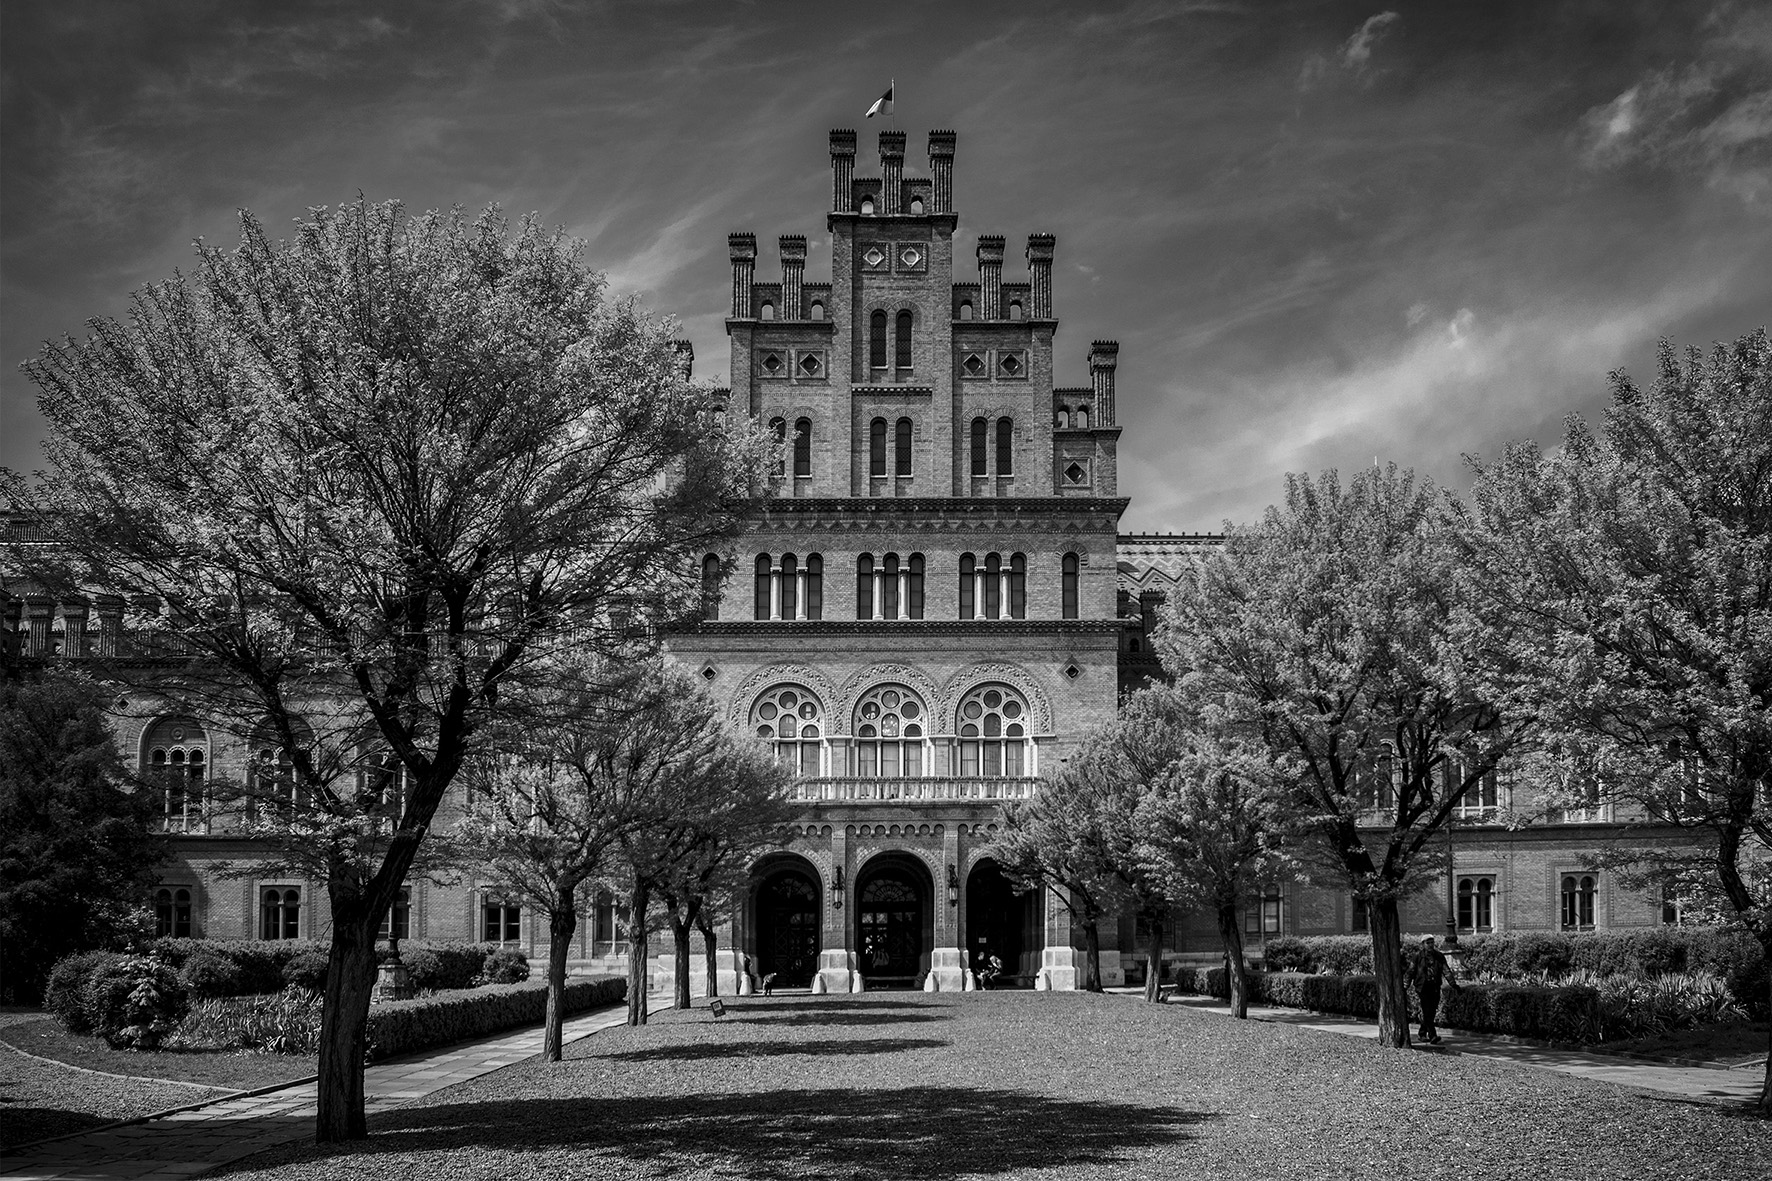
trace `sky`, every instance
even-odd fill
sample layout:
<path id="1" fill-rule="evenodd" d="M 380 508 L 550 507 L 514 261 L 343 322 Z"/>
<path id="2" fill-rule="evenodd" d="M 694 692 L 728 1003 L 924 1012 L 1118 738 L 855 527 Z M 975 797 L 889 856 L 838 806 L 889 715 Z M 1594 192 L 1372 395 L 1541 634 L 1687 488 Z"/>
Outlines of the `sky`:
<path id="1" fill-rule="evenodd" d="M 1615 369 L 1652 382 L 1658 339 L 1705 348 L 1772 322 L 1772 3 L 1607 0 L 1396 4 L 1323 2 L 575 3 L 558 0 L 297 3 L 8 0 L 0 9 L 0 465 L 36 469 L 43 426 L 19 364 L 93 317 L 123 316 L 132 290 L 193 264 L 192 240 L 233 243 L 243 207 L 275 232 L 316 206 L 396 197 L 412 209 L 497 204 L 569 229 L 614 288 L 680 320 L 702 376 L 725 384 L 728 231 L 753 230 L 764 245 L 758 278 L 776 278 L 775 237 L 809 237 L 808 280 L 828 278 L 829 128 L 859 129 L 858 176 L 879 170 L 869 104 L 894 80 L 909 174 L 926 175 L 926 130 L 956 129 L 957 280 L 970 280 L 975 237 L 1003 233 L 1013 243 L 1005 278 L 1022 278 L 1017 243 L 1036 230 L 1056 233 L 1057 383 L 1086 385 L 1089 341 L 1117 340 L 1123 531 L 1203 531 L 1254 518 L 1283 495 L 1283 474 L 1395 462 L 1455 488 L 1469 485 L 1468 456 L 1491 456 L 1514 438 L 1556 443 L 1566 414 L 1599 415 Z"/>

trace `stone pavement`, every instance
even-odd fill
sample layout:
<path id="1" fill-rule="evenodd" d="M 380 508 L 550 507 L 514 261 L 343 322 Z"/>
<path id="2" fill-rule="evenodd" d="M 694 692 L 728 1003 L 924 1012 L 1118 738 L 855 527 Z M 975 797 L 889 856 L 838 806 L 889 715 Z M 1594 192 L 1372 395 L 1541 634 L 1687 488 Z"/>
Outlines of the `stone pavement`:
<path id="1" fill-rule="evenodd" d="M 1486 1057 L 1639 1089 L 1667 1097 L 1729 1105 L 1753 1103 L 1759 1096 L 1764 1070 L 1764 1059 L 1736 1068 L 1664 1064 L 1648 1060 L 1555 1047 L 1522 1039 L 1442 1028 L 1443 1041 L 1438 1045 L 1419 1049 Z M 1378 1027 L 1372 1021 L 1279 1006 L 1250 1006 L 1250 1019 L 1289 1024 L 1376 1040 Z M 1168 1002 L 1229 1016 L 1230 1006 L 1214 998 L 1179 996 Z"/>
<path id="2" fill-rule="evenodd" d="M 146 1181 L 189 1177 L 272 1146 L 312 1135 L 317 1099 L 317 1085 L 311 1080 L 258 1094 L 225 1098 L 196 1108 L 48 1142 L 6 1155 L 0 1177 L 11 1179 L 127 1179 Z M 540 1029 L 537 1025 L 370 1067 L 365 1072 L 366 1110 L 372 1114 L 534 1056 L 540 1050 Z M 625 1021 L 625 1004 L 594 1009 L 566 1021 L 565 1040 L 572 1041 Z"/>

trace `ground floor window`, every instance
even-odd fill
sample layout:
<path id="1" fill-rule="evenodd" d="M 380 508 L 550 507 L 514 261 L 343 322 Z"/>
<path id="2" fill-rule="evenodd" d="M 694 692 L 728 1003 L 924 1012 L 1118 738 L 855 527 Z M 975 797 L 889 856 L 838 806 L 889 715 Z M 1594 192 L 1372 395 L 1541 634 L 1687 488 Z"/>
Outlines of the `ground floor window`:
<path id="1" fill-rule="evenodd" d="M 482 940 L 489 943 L 517 943 L 521 941 L 521 907 L 519 903 L 507 899 L 489 898 L 483 904 Z"/>
<path id="2" fill-rule="evenodd" d="M 604 890 L 598 893 L 594 910 L 592 935 L 593 943 L 592 955 L 609 955 L 626 953 L 629 945 L 626 935 L 626 925 L 631 914 L 631 908 L 624 902 L 618 902 L 610 891 Z"/>
<path id="3" fill-rule="evenodd" d="M 1264 937 L 1278 937 L 1282 930 L 1282 899 L 1280 894 L 1276 891 L 1266 893 L 1249 901 L 1245 907 L 1244 918 L 1245 934 Z"/>
<path id="4" fill-rule="evenodd" d="M 1489 876 L 1460 877 L 1457 887 L 1457 907 L 1458 929 L 1463 933 L 1477 933 L 1494 931 L 1493 904 L 1495 889 L 1494 879 Z"/>
<path id="5" fill-rule="evenodd" d="M 385 941 L 390 939 L 405 940 L 410 937 L 411 892 L 410 887 L 403 887 L 399 890 L 395 900 L 383 918 L 379 931 L 378 938 Z"/>
<path id="6" fill-rule="evenodd" d="M 188 937 L 192 935 L 192 891 L 188 888 L 182 887 L 160 888 L 155 895 L 156 927 L 157 935 L 161 937 Z"/>
<path id="7" fill-rule="evenodd" d="M 1367 901 L 1357 897 L 1351 899 L 1351 928 L 1354 933 L 1367 933 L 1370 929 L 1370 909 Z"/>
<path id="8" fill-rule="evenodd" d="M 1560 925 L 1563 930 L 1591 930 L 1595 927 L 1596 878 L 1592 875 L 1586 874 L 1576 875 L 1563 875 L 1561 882 L 1561 904 Z"/>
<path id="9" fill-rule="evenodd" d="M 297 887 L 268 887 L 261 892 L 260 938 L 266 940 L 291 940 L 300 938 L 301 890 Z"/>

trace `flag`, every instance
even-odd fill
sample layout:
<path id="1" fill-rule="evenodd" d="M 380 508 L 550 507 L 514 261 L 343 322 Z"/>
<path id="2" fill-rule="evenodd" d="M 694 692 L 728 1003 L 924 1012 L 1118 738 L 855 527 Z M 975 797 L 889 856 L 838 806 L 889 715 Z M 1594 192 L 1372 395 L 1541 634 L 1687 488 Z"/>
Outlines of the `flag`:
<path id="1" fill-rule="evenodd" d="M 894 84 L 890 84 L 884 94 L 871 105 L 866 114 L 867 119 L 882 113 L 891 115 L 893 107 L 893 99 Z"/>

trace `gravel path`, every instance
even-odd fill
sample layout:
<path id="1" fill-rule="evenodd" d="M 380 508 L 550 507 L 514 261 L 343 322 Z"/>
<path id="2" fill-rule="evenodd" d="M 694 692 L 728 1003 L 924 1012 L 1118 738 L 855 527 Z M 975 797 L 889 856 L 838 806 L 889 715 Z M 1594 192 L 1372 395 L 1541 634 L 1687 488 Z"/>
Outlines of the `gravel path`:
<path id="1" fill-rule="evenodd" d="M 372 1138 L 336 1155 L 298 1144 L 240 1162 L 217 1174 L 246 1179 L 358 1179 L 365 1174 L 444 1178 L 843 1178 L 850 1180 L 1041 1178 L 1410 1177 L 1564 1179 L 1772 1178 L 1772 1127 L 1723 1109 L 1652 1099 L 1613 1087 L 1481 1059 L 1387 1050 L 1337 1035 L 1073 993 L 988 993 L 951 996 L 888 994 L 729 1000 L 728 1015 L 663 1013 L 645 1030 L 612 1029 L 571 1047 L 563 1064 L 521 1063 L 371 1119 Z"/>
<path id="2" fill-rule="evenodd" d="M 10 1148 L 30 1141 L 77 1132 L 226 1093 L 209 1088 L 141 1082 L 94 1074 L 31 1058 L 0 1044 L 0 1147 Z"/>

